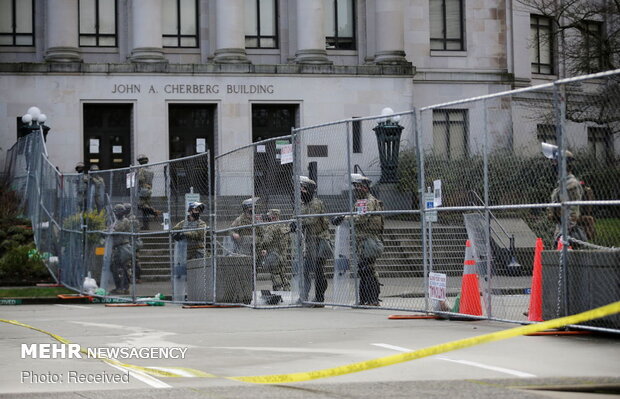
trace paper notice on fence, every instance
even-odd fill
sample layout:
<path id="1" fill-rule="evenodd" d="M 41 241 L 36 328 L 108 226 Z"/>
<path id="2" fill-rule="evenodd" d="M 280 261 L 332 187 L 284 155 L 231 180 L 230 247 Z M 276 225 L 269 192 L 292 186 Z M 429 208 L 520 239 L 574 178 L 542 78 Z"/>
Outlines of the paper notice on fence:
<path id="1" fill-rule="evenodd" d="M 439 273 L 435 273 L 431 272 L 429 275 L 429 297 L 432 299 L 443 301 L 446 299 L 446 274 Z"/>
<path id="2" fill-rule="evenodd" d="M 280 151 L 281 156 L 280 161 L 281 161 L 281 165 L 294 162 L 293 161 L 293 152 L 292 145 L 293 144 L 283 145 Z"/>

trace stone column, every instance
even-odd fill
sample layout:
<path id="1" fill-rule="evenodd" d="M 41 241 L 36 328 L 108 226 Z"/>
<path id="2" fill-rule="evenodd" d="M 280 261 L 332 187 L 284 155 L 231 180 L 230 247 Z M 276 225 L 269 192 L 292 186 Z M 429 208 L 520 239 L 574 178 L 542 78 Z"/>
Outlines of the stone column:
<path id="1" fill-rule="evenodd" d="M 79 48 L 78 17 L 78 0 L 49 0 L 45 2 L 47 19 L 46 22 L 46 29 L 47 49 L 45 53 L 45 60 L 48 62 L 81 62 L 82 60 Z"/>
<path id="2" fill-rule="evenodd" d="M 216 0 L 216 48 L 214 52 L 214 62 L 219 63 L 249 63 L 245 49 L 245 21 L 244 0 Z"/>
<path id="3" fill-rule="evenodd" d="M 404 48 L 404 19 L 402 7 L 403 2 L 400 0 L 380 0 L 375 2 L 376 20 L 376 46 L 375 63 L 380 64 L 401 64 L 406 63 Z"/>
<path id="4" fill-rule="evenodd" d="M 167 62 L 164 56 L 162 42 L 162 5 L 161 0 L 129 0 L 131 9 L 131 20 L 132 48 L 130 58 L 131 62 L 144 63 Z"/>
<path id="5" fill-rule="evenodd" d="M 327 57 L 324 28 L 324 13 L 323 0 L 296 0 L 297 36 L 297 49 L 295 62 L 302 64 L 331 64 Z"/>

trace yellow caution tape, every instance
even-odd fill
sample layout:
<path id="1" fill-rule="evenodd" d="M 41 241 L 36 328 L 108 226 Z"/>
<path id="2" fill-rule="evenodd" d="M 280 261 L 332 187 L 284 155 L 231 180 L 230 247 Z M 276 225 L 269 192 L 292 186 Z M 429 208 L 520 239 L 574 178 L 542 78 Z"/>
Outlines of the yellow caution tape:
<path id="1" fill-rule="evenodd" d="M 256 376 L 222 377 L 233 380 L 252 383 L 271 384 L 291 383 L 338 376 L 396 364 L 489 342 L 497 341 L 523 335 L 561 327 L 571 324 L 575 324 L 620 313 L 620 301 L 574 315 L 488 334 L 445 343 L 413 351 L 350 364 L 338 367 L 298 373 Z M 196 377 L 218 378 L 215 375 L 198 370 L 178 367 L 166 367 L 166 369 L 182 370 L 187 373 L 182 374 L 151 368 L 122 363 L 115 359 L 101 358 L 100 360 L 119 366 L 137 370 L 159 377 L 185 377 L 189 374 Z M 3 322 L 32 329 L 44 333 L 65 344 L 71 343 L 64 338 L 41 329 L 12 320 L 0 319 Z"/>
<path id="2" fill-rule="evenodd" d="M 306 372 L 274 375 L 256 376 L 226 377 L 230 379 L 251 383 L 274 384 L 291 383 L 338 376 L 391 365 L 476 345 L 514 337 L 522 335 L 561 327 L 607 316 L 620 312 L 620 301 L 611 304 L 578 314 L 497 332 L 450 342 L 418 350 L 350 364 L 338 367 Z"/>

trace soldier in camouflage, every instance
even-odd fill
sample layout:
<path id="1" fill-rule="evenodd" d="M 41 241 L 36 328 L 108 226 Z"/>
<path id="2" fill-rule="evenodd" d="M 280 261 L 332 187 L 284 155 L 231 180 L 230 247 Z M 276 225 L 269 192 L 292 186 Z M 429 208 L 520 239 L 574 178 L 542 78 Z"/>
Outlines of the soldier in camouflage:
<path id="1" fill-rule="evenodd" d="M 304 250 L 303 277 L 301 280 L 300 297 L 301 301 L 307 301 L 312 278 L 314 275 L 315 296 L 312 302 L 320 303 L 324 301 L 324 294 L 327 289 L 327 281 L 325 277 L 324 268 L 327 258 L 333 256 L 333 251 L 331 247 L 328 218 L 324 216 L 317 216 L 308 218 L 301 218 L 301 228 L 303 236 Z M 327 212 L 324 203 L 315 195 L 317 186 L 314 181 L 305 176 L 300 176 L 301 192 L 301 214 L 323 214 Z M 295 231 L 298 225 L 294 222 L 291 225 L 291 231 Z M 312 307 L 324 307 L 320 304 L 316 304 Z"/>
<path id="2" fill-rule="evenodd" d="M 568 194 L 567 201 L 581 201 L 584 194 L 580 181 L 576 178 L 572 172 L 574 157 L 570 151 L 565 151 L 567 170 L 566 182 L 567 194 Z M 582 241 L 587 241 L 587 237 L 582 227 L 578 223 L 580 216 L 580 209 L 579 205 L 572 205 L 569 207 L 568 230 L 568 235 Z M 556 224 L 554 234 L 554 247 L 557 247 L 559 241 L 562 234 L 561 217 L 561 207 L 549 207 L 547 210 L 548 219 Z M 558 157 L 559 151 L 557 146 L 546 143 L 542 143 L 543 153 L 547 158 L 551 159 L 558 172 Z M 551 195 L 551 203 L 560 203 L 560 180 Z M 570 245 L 576 246 L 575 243 Z"/>
<path id="3" fill-rule="evenodd" d="M 290 236 L 289 238 L 290 229 L 288 225 L 278 224 L 271 224 L 263 227 L 262 232 L 262 239 L 260 244 L 264 267 L 268 270 L 271 276 L 272 288 L 275 291 L 289 291 L 290 287 L 289 280 L 285 273 L 286 258 L 290 250 Z M 267 214 L 268 221 L 274 222 L 279 220 L 280 214 L 280 209 L 270 209 Z"/>
<path id="4" fill-rule="evenodd" d="M 254 224 L 254 208 L 259 198 L 250 198 L 242 201 L 242 212 L 232 223 L 230 227 L 249 226 L 231 231 L 231 235 L 234 245 L 234 252 L 239 254 L 248 255 L 252 255 L 252 227 L 248 225 Z M 260 244 L 261 238 L 261 229 L 256 229 L 256 242 Z"/>
<path id="5" fill-rule="evenodd" d="M 143 245 L 143 241 L 140 237 L 136 237 L 133 241 L 133 247 L 135 255 L 135 280 L 137 284 L 141 283 L 141 265 L 139 259 L 139 252 Z M 124 203 L 123 205 L 125 208 L 125 216 L 130 226 L 132 232 L 139 232 L 141 224 L 137 217 L 133 214 L 132 209 L 132 205 L 129 203 Z"/>
<path id="6" fill-rule="evenodd" d="M 138 169 L 137 173 L 138 187 L 138 208 L 141 212 L 142 216 L 142 230 L 149 230 L 149 220 L 150 216 L 157 216 L 162 215 L 160 211 L 153 208 L 151 201 L 153 183 L 154 173 L 146 166 Z M 148 163 L 149 159 L 146 155 L 141 154 L 136 158 L 140 165 L 144 165 Z"/>
<path id="7" fill-rule="evenodd" d="M 82 162 L 78 162 L 75 166 L 75 171 L 79 174 L 76 179 L 76 196 L 77 206 L 78 210 L 83 211 L 87 210 L 87 198 L 89 182 L 89 177 L 86 172 L 85 168 L 85 164 Z"/>
<path id="8" fill-rule="evenodd" d="M 173 230 L 184 230 L 195 229 L 195 230 L 180 232 L 175 232 L 171 235 L 175 241 L 188 240 L 187 251 L 187 259 L 203 258 L 205 254 L 205 237 L 207 225 L 204 221 L 200 219 L 200 214 L 204 211 L 205 207 L 203 203 L 197 202 L 190 202 L 188 206 L 187 217 L 182 221 L 176 224 L 173 228 Z"/>
<path id="9" fill-rule="evenodd" d="M 131 223 L 126 217 L 126 207 L 122 204 L 117 204 L 113 209 L 115 220 L 112 226 L 112 263 L 111 268 L 115 285 L 115 289 L 110 292 L 113 294 L 129 294 L 129 271 L 131 266 L 132 254 L 132 250 L 130 240 L 130 235 L 124 234 L 113 234 L 121 232 L 131 232 L 132 228 Z"/>
<path id="10" fill-rule="evenodd" d="M 353 208 L 354 215 L 345 217 L 334 217 L 331 223 L 340 224 L 343 219 L 348 219 L 355 229 L 356 250 L 358 265 L 358 275 L 360 279 L 359 294 L 359 304 L 369 306 L 379 306 L 380 285 L 375 267 L 376 260 L 381 254 L 383 250 L 382 236 L 384 224 L 383 216 L 379 214 L 369 214 L 369 212 L 384 211 L 383 202 L 379 200 L 370 193 L 371 180 L 360 174 L 355 173 L 350 176 L 356 201 Z"/>
<path id="11" fill-rule="evenodd" d="M 91 197 L 92 199 L 91 206 L 99 212 L 104 209 L 105 187 L 105 183 L 103 179 L 100 174 L 90 174 L 91 190 Z M 99 171 L 98 165 L 94 164 L 89 167 L 91 172 L 95 171 Z"/>

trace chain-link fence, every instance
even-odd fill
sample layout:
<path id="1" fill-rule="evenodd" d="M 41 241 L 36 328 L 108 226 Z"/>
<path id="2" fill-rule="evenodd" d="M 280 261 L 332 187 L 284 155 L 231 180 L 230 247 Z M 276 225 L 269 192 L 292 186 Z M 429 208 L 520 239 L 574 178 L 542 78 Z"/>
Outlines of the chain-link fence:
<path id="1" fill-rule="evenodd" d="M 33 223 L 37 244 L 55 278 L 79 291 L 88 275 L 96 280 L 100 296 L 114 296 L 135 301 L 159 295 L 181 303 L 238 304 L 255 307 L 294 306 L 320 307 L 325 305 L 387 308 L 519 322 L 537 321 L 575 313 L 620 299 L 620 189 L 619 88 L 620 70 L 402 112 L 294 129 L 290 135 L 261 141 L 215 157 L 211 174 L 209 153 L 161 163 L 82 174 L 61 174 L 48 162 L 41 135 L 23 137 L 8 153 L 5 171 Z M 589 323 L 588 328 L 620 331 L 617 316 Z"/>

